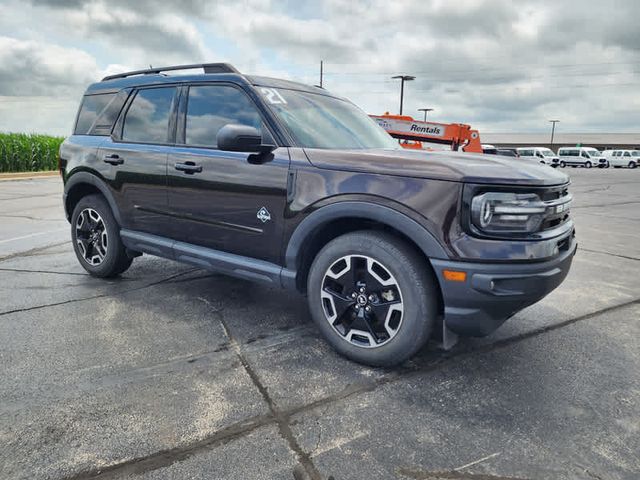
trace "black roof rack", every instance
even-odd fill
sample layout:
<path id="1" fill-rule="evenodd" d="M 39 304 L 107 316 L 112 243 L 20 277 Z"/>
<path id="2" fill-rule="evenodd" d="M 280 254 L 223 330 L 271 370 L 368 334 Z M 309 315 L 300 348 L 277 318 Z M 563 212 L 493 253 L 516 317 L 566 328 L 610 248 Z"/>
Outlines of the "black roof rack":
<path id="1" fill-rule="evenodd" d="M 187 70 L 191 69 L 202 68 L 206 74 L 227 73 L 240 73 L 235 67 L 228 63 L 209 63 L 207 64 L 197 64 L 173 66 L 156 68 L 152 68 L 141 70 L 127 72 L 106 76 L 101 80 L 104 81 L 120 78 L 124 78 L 136 75 L 157 74 L 168 71 Z"/>

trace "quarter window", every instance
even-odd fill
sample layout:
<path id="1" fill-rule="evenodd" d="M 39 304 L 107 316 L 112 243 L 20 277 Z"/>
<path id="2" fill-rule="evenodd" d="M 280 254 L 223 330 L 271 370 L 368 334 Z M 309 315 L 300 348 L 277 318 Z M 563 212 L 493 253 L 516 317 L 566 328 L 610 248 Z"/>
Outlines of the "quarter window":
<path id="1" fill-rule="evenodd" d="M 122 137 L 124 141 L 148 143 L 168 143 L 169 121 L 176 90 L 173 86 L 160 88 L 145 89 L 138 91 L 125 117 Z"/>
<path id="2" fill-rule="evenodd" d="M 187 108 L 185 131 L 185 144 L 196 146 L 217 147 L 217 133 L 224 126 L 228 124 L 238 124 L 251 126 L 265 133 L 260 115 L 255 106 L 243 92 L 234 87 L 221 85 L 190 86 Z"/>
<path id="3" fill-rule="evenodd" d="M 87 135 L 95 121 L 108 104 L 113 100 L 116 95 L 115 93 L 108 94 L 86 95 L 83 100 L 80 109 L 74 131 L 74 134 L 79 135 Z"/>

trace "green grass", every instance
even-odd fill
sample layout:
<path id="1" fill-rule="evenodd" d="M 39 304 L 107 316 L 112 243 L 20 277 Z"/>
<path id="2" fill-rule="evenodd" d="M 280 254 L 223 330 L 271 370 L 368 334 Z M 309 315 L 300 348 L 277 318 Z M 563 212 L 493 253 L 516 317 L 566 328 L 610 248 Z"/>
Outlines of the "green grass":
<path id="1" fill-rule="evenodd" d="M 0 133 L 0 173 L 9 172 L 23 172 L 56 170 L 58 167 L 58 154 L 60 145 L 64 139 L 63 137 L 55 137 L 37 134 L 5 133 Z"/>

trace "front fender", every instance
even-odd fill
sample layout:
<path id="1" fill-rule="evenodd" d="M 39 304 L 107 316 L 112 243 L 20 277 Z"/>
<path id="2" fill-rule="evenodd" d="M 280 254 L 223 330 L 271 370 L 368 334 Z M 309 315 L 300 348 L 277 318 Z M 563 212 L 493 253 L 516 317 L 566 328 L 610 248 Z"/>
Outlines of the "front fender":
<path id="1" fill-rule="evenodd" d="M 321 207 L 306 217 L 295 229 L 289 240 L 285 255 L 285 265 L 287 270 L 296 272 L 298 268 L 298 260 L 304 244 L 320 228 L 331 221 L 343 218 L 358 218 L 375 221 L 389 226 L 403 233 L 417 245 L 428 258 L 447 259 L 448 255 L 432 233 L 424 227 L 406 215 L 390 207 L 359 201 L 343 201 Z"/>

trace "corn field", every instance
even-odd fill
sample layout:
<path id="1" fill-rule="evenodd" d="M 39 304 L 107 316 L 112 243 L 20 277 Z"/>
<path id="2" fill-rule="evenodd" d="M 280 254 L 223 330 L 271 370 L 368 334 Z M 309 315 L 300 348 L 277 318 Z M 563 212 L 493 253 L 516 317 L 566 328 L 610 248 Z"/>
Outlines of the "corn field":
<path id="1" fill-rule="evenodd" d="M 0 173 L 7 172 L 20 172 L 56 170 L 57 168 L 59 146 L 65 138 L 36 134 L 5 133 L 0 133 Z"/>

